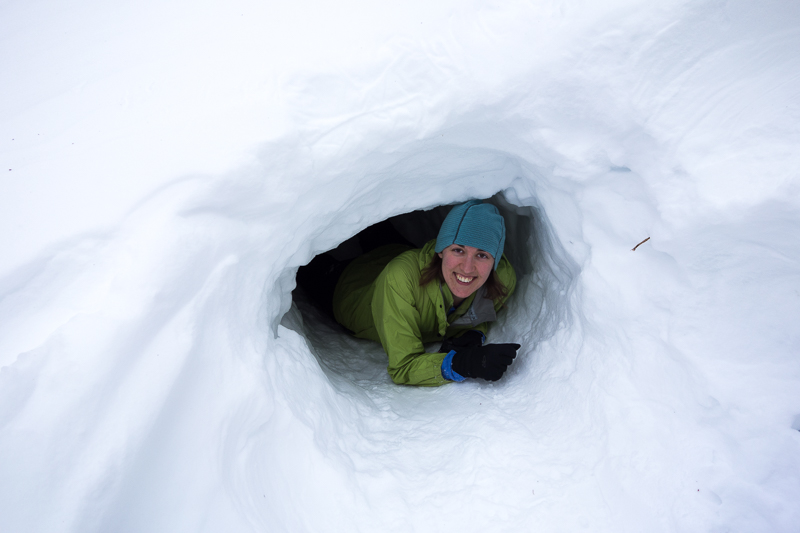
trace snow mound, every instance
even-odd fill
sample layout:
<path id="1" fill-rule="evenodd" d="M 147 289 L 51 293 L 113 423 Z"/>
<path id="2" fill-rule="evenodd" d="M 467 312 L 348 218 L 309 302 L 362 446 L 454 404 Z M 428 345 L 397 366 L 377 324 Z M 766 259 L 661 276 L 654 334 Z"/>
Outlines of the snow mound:
<path id="1" fill-rule="evenodd" d="M 47 531 L 795 531 L 800 520 L 800 372 L 797 318 L 800 314 L 800 100 L 800 13 L 794 2 L 647 2 L 623 0 L 591 5 L 569 1 L 498 4 L 444 2 L 377 7 L 299 3 L 282 7 L 245 0 L 199 6 L 183 2 L 63 6 L 45 2 L 3 6 L 2 70 L 9 74 L 0 99 L 0 157 L 4 162 L 0 202 L 0 531 Z M 492 198 L 510 221 L 513 260 L 523 273 L 516 294 L 490 338 L 524 344 L 507 377 L 496 383 L 471 382 L 430 389 L 394 386 L 387 377 L 381 347 L 342 335 L 292 296 L 296 268 L 378 221 L 473 198 Z"/>

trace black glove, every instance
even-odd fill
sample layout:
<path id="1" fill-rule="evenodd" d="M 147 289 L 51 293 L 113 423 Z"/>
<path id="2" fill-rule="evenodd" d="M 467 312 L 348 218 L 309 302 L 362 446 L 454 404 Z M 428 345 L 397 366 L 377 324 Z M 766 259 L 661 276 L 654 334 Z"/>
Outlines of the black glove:
<path id="1" fill-rule="evenodd" d="M 520 344 L 491 344 L 484 346 L 465 347 L 457 350 L 452 360 L 451 369 L 463 377 L 474 378 L 481 378 L 488 381 L 495 381 L 500 379 L 507 368 L 512 363 Z"/>
<path id="2" fill-rule="evenodd" d="M 459 337 L 453 337 L 445 339 L 440 347 L 439 352 L 444 353 L 448 353 L 452 350 L 458 351 L 459 348 L 474 346 L 482 346 L 484 339 L 483 333 L 477 330 L 469 330 Z"/>

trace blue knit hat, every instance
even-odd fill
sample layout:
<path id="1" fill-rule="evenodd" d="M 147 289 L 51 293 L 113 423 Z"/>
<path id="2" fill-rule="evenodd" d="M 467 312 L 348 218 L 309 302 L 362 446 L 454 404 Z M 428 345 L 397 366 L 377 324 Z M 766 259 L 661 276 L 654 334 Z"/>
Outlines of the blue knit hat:
<path id="1" fill-rule="evenodd" d="M 463 204 L 453 207 L 443 222 L 436 240 L 435 252 L 439 253 L 452 244 L 475 247 L 490 253 L 494 258 L 494 269 L 496 270 L 503 252 L 506 234 L 504 220 L 495 206 L 485 203 L 480 200 L 471 200 Z"/>

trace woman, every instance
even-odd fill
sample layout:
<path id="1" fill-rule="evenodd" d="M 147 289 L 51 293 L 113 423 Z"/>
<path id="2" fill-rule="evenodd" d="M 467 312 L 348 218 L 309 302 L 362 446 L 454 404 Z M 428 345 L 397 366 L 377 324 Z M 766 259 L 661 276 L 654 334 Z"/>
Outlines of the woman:
<path id="1" fill-rule="evenodd" d="M 389 358 L 388 372 L 396 384 L 433 386 L 474 377 L 494 381 L 501 377 L 516 355 L 519 344 L 483 345 L 489 322 L 496 320 L 496 315 L 515 288 L 516 277 L 512 266 L 502 254 L 505 240 L 505 223 L 495 206 L 474 199 L 453 208 L 443 222 L 437 238 L 417 250 L 401 244 L 391 244 L 377 248 L 353 260 L 340 274 L 332 296 L 334 318 L 358 337 L 381 342 Z M 438 353 L 426 353 L 423 344 L 445 339 Z"/>

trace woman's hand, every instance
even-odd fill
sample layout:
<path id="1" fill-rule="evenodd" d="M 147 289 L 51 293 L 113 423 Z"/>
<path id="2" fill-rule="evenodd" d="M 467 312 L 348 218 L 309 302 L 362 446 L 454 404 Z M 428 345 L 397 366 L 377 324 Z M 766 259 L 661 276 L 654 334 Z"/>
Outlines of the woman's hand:
<path id="1" fill-rule="evenodd" d="M 485 342 L 485 336 L 481 331 L 475 330 L 469 330 L 459 337 L 453 337 L 445 339 L 440 347 L 439 352 L 444 353 L 448 353 L 452 350 L 457 350 L 460 348 L 475 346 L 482 346 L 483 342 Z"/>
<path id="2" fill-rule="evenodd" d="M 463 377 L 474 378 L 481 378 L 488 381 L 495 381 L 500 379 L 506 370 L 512 363 L 517 351 L 521 346 L 517 344 L 507 343 L 509 344 L 492 344 L 485 346 L 469 346 L 457 349 L 452 361 L 452 370 Z"/>

